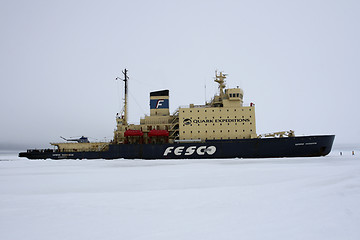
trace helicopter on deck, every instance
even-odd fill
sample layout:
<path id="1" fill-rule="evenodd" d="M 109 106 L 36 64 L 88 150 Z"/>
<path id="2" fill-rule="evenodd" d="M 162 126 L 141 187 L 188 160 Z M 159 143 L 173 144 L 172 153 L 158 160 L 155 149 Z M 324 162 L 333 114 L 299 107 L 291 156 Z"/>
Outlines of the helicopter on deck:
<path id="1" fill-rule="evenodd" d="M 67 141 L 72 141 L 80 143 L 88 143 L 90 142 L 87 137 L 82 136 L 79 138 L 71 139 L 67 139 L 61 136 L 60 136 L 61 138 Z"/>

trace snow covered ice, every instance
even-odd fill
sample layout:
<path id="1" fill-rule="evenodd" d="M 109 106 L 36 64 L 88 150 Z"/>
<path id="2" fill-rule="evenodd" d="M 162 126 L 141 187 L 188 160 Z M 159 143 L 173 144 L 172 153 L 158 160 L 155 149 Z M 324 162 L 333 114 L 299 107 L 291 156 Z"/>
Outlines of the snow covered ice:
<path id="1" fill-rule="evenodd" d="M 324 239 L 359 240 L 360 234 L 360 151 L 353 156 L 349 152 L 342 155 L 333 153 L 327 157 L 313 158 L 256 159 L 188 160 L 35 160 L 19 159 L 15 153 L 1 153 L 0 161 L 0 239 L 8 240 L 23 239 L 29 240 L 54 239 L 105 239 L 167 240 L 232 239 L 287 239 L 315 240 Z"/>

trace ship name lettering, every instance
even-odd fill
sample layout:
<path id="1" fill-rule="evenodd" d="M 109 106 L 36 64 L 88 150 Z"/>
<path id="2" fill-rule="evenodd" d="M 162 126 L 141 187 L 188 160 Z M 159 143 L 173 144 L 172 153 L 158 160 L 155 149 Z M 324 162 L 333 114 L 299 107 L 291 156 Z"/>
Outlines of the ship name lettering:
<path id="1" fill-rule="evenodd" d="M 191 155 L 195 152 L 196 146 L 190 146 L 192 147 L 188 147 L 185 153 L 185 155 Z"/>
<path id="2" fill-rule="evenodd" d="M 218 123 L 229 122 L 227 123 L 234 122 L 250 122 L 250 119 L 246 119 L 242 118 L 243 119 L 215 119 L 215 122 Z"/>
<path id="3" fill-rule="evenodd" d="M 250 122 L 250 119 L 246 118 L 248 119 L 243 118 L 241 119 L 232 119 L 226 118 L 228 119 L 194 119 L 193 122 L 194 124 L 207 123 L 233 123 L 246 122 Z M 191 120 L 189 119 L 187 119 L 183 121 L 185 125 L 189 125 Z"/>
<path id="4" fill-rule="evenodd" d="M 183 145 L 182 147 L 178 147 L 174 150 L 174 154 L 179 156 L 180 155 L 181 155 L 184 148 Z"/>
<path id="5" fill-rule="evenodd" d="M 205 155 L 205 154 L 209 155 L 213 155 L 216 151 L 216 147 L 214 146 L 198 146 L 200 147 L 192 146 L 189 147 L 184 151 L 185 146 L 180 146 L 178 147 L 169 147 L 165 149 L 163 156 L 167 156 L 167 155 L 172 153 L 178 156 L 182 155 L 186 155 L 188 156 L 193 154 L 196 152 L 197 155 Z"/>
<path id="6" fill-rule="evenodd" d="M 213 119 L 204 119 L 200 120 L 194 119 L 193 122 L 197 124 L 202 123 L 213 123 Z"/>

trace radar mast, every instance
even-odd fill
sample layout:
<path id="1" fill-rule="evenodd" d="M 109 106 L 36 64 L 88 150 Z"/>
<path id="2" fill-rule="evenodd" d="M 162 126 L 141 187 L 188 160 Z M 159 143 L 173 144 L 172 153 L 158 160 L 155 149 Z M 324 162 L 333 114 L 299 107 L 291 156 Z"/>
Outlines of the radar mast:
<path id="1" fill-rule="evenodd" d="M 225 74 L 222 72 L 221 71 L 218 75 L 218 73 L 219 72 L 215 71 L 216 77 L 215 75 L 215 80 L 213 80 L 219 84 L 220 97 L 223 98 L 224 94 L 223 88 L 224 90 L 225 86 L 226 88 L 225 81 L 227 74 Z"/>
<path id="2" fill-rule="evenodd" d="M 127 75 L 128 70 L 126 68 L 121 72 L 124 74 L 124 78 L 123 80 L 125 83 L 125 91 L 124 108 L 123 112 L 124 118 L 124 125 L 128 125 L 128 107 L 127 103 L 128 99 L 128 89 L 127 82 L 129 78 Z"/>

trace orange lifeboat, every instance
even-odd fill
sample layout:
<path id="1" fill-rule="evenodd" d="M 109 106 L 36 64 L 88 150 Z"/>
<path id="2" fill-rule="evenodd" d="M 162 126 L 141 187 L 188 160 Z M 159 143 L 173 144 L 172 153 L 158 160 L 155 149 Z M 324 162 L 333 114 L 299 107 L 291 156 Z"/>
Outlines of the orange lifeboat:
<path id="1" fill-rule="evenodd" d="M 129 129 L 125 131 L 124 134 L 125 137 L 132 136 L 143 136 L 143 132 L 140 130 L 133 130 Z"/>
<path id="2" fill-rule="evenodd" d="M 149 131 L 148 136 L 151 137 L 155 137 L 162 136 L 167 137 L 169 136 L 169 132 L 166 130 L 157 130 L 153 129 Z"/>

